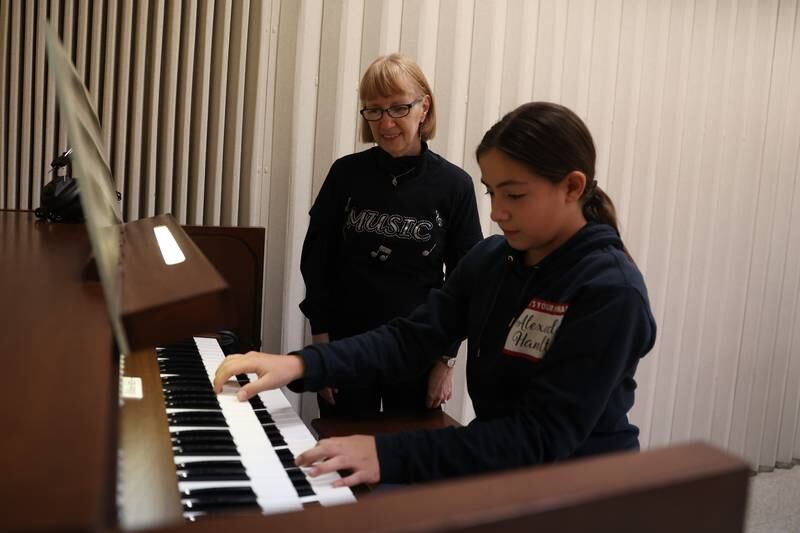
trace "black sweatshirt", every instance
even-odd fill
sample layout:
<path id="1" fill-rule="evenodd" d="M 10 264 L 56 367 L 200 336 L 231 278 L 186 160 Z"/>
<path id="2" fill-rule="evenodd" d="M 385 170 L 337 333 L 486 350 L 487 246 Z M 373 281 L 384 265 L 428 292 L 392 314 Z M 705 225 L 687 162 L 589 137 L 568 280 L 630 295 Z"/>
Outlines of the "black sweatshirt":
<path id="1" fill-rule="evenodd" d="M 637 362 L 654 346 L 656 328 L 642 276 L 623 251 L 621 240 L 610 226 L 590 223 L 536 266 L 524 267 L 522 253 L 510 249 L 503 237 L 493 236 L 476 245 L 463 259 L 441 290 L 432 290 L 426 302 L 413 313 L 367 333 L 325 345 L 310 346 L 298 352 L 305 361 L 305 378 L 293 385 L 311 390 L 360 382 L 387 381 L 416 373 L 455 340 L 468 338 L 467 381 L 477 418 L 466 427 L 377 435 L 376 442 L 383 482 L 412 482 L 519 467 L 597 453 L 638 448 L 638 429 L 626 419 L 633 403 Z"/>
<path id="2" fill-rule="evenodd" d="M 301 269 L 306 285 L 306 297 L 299 307 L 310 321 L 313 334 L 328 332 L 333 340 L 372 329 L 394 318 L 407 315 L 425 300 L 429 290 L 443 286 L 443 265 L 449 274 L 466 252 L 482 238 L 472 180 L 465 172 L 433 152 L 423 143 L 421 155 L 394 158 L 378 147 L 341 158 L 333 164 L 310 212 L 310 222 L 301 257 Z"/>

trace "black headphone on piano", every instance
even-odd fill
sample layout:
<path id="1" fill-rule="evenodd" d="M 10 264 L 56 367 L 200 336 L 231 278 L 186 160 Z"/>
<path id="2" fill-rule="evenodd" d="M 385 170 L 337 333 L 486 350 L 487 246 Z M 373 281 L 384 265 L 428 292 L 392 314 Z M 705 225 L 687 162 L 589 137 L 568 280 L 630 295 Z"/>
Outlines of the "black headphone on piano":
<path id="1" fill-rule="evenodd" d="M 77 181 L 72 177 L 71 160 L 71 148 L 54 159 L 50 166 L 54 176 L 53 180 L 43 186 L 40 197 L 40 206 L 35 211 L 35 216 L 54 222 L 83 222 L 84 218 L 81 205 Z M 58 176 L 58 169 L 66 167 L 66 175 Z"/>
<path id="2" fill-rule="evenodd" d="M 51 222 L 60 222 L 79 223 L 85 221 L 80 200 L 78 184 L 72 175 L 71 157 L 72 149 L 69 149 L 56 157 L 50 165 L 55 178 L 43 186 L 40 197 L 40 206 L 34 212 L 38 218 L 46 219 Z M 66 168 L 66 174 L 60 177 L 57 171 L 62 168 Z M 121 194 L 116 192 L 117 200 L 121 200 Z"/>

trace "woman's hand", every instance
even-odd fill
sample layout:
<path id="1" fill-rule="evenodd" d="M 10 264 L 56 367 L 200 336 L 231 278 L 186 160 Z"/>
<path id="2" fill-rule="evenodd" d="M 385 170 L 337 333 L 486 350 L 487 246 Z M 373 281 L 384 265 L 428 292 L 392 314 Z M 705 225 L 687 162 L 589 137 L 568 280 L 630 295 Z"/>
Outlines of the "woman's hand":
<path id="1" fill-rule="evenodd" d="M 374 436 L 355 435 L 346 437 L 332 438 L 320 440 L 315 447 L 308 450 L 297 457 L 295 462 L 298 466 L 311 467 L 309 474 L 312 478 L 322 474 L 341 470 L 350 470 L 352 474 L 336 481 L 332 484 L 337 487 L 369 483 L 373 484 L 380 482 L 380 469 Z"/>
<path id="2" fill-rule="evenodd" d="M 238 354 L 228 356 L 217 369 L 214 380 L 214 389 L 217 394 L 221 393 L 225 382 L 235 375 L 251 373 L 257 374 L 258 379 L 245 385 L 238 391 L 237 396 L 240 401 L 245 401 L 259 392 L 284 386 L 291 382 L 304 376 L 304 363 L 302 357 L 295 355 L 274 355 L 251 351 L 244 355 Z"/>
<path id="3" fill-rule="evenodd" d="M 452 397 L 453 383 L 453 369 L 449 367 L 440 360 L 434 364 L 429 375 L 426 404 L 428 408 L 433 408 L 441 406 Z"/>

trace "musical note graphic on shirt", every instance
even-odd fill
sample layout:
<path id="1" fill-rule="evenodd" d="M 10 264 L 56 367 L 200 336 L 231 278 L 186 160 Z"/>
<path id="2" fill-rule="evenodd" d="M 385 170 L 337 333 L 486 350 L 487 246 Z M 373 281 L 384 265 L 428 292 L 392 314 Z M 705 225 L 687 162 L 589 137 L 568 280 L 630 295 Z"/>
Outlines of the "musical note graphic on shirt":
<path id="1" fill-rule="evenodd" d="M 434 243 L 434 245 L 429 249 L 423 250 L 421 255 L 424 257 L 425 257 L 429 256 L 431 252 L 435 249 L 438 243 Z"/>
<path id="2" fill-rule="evenodd" d="M 386 246 L 380 245 L 378 249 L 369 253 L 372 258 L 377 258 L 381 261 L 386 261 L 392 252 L 392 250 Z"/>

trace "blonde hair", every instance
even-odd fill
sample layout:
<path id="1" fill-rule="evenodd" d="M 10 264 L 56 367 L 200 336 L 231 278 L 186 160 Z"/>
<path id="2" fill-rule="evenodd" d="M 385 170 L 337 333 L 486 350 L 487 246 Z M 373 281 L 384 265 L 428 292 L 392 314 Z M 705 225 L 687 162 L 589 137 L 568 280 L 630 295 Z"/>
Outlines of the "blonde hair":
<path id="1" fill-rule="evenodd" d="M 401 85 L 406 79 L 410 80 L 422 94 L 418 96 L 428 95 L 430 99 L 430 105 L 425 119 L 420 128 L 420 135 L 423 140 L 429 140 L 435 136 L 436 128 L 436 115 L 433 95 L 428 82 L 420 67 L 410 57 L 395 53 L 379 57 L 370 64 L 362 77 L 359 88 L 359 95 L 362 105 L 369 99 L 380 97 L 390 97 L 406 90 Z M 361 121 L 361 140 L 366 143 L 375 142 L 372 132 L 366 120 L 362 116 Z"/>

